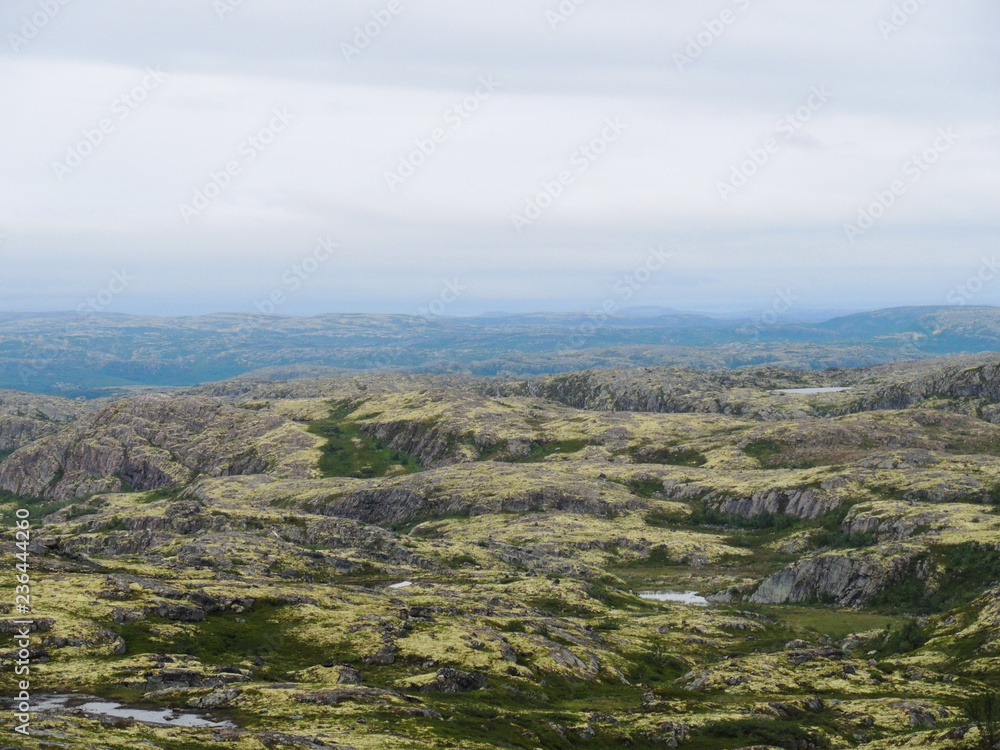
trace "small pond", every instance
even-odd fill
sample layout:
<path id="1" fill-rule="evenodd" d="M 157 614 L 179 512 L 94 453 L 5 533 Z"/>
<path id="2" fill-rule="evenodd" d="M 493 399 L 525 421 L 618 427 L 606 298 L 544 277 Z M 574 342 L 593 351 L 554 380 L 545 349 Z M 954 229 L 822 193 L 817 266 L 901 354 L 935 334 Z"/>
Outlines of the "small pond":
<path id="1" fill-rule="evenodd" d="M 791 394 L 812 394 L 833 393 L 853 390 L 848 387 L 814 387 L 812 388 L 802 388 L 776 389 L 771 392 Z"/>
<path id="2" fill-rule="evenodd" d="M 643 599 L 659 601 L 670 602 L 699 606 L 708 606 L 709 603 L 707 599 L 692 591 L 686 592 L 652 591 L 642 591 L 637 595 Z"/>
<path id="3" fill-rule="evenodd" d="M 78 710 L 90 714 L 99 714 L 151 724 L 168 726 L 200 728 L 236 728 L 234 723 L 224 720 L 214 720 L 205 714 L 189 710 L 170 708 L 165 709 L 128 707 L 121 704 L 96 697 L 82 694 L 48 694 L 35 697 L 31 711 L 43 713 L 59 713 L 69 710 Z"/>

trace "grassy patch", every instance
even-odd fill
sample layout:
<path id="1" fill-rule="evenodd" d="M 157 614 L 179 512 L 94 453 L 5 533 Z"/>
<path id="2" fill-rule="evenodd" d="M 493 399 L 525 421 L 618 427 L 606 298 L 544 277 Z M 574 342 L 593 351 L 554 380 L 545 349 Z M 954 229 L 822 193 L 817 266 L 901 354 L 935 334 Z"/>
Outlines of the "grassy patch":
<path id="1" fill-rule="evenodd" d="M 358 425 L 346 418 L 350 412 L 350 406 L 342 404 L 336 407 L 330 417 L 309 424 L 308 431 L 326 439 L 319 462 L 319 468 L 324 477 L 370 478 L 417 472 L 422 468 L 416 460 L 404 452 L 390 448 L 381 441 L 370 437 L 363 433 Z"/>
<path id="2" fill-rule="evenodd" d="M 929 634 L 917 624 L 916 620 L 908 619 L 899 628 L 887 630 L 884 638 L 880 644 L 873 644 L 881 657 L 908 653 L 921 648 L 929 639 Z"/>
<path id="3" fill-rule="evenodd" d="M 662 684 L 670 688 L 676 680 L 689 671 L 689 667 L 681 660 L 656 646 L 650 650 L 624 653 L 623 656 L 632 664 L 625 673 L 628 680 L 634 684 Z"/>
<path id="4" fill-rule="evenodd" d="M 875 532 L 861 533 L 844 532 L 841 528 L 852 506 L 845 503 L 822 518 L 819 522 L 819 528 L 810 539 L 811 546 L 816 549 L 827 548 L 839 549 L 844 548 L 864 548 L 873 546 L 877 541 L 877 536 Z"/>
<path id="5" fill-rule="evenodd" d="M 983 547 L 975 543 L 968 542 L 953 546 L 935 545 L 929 552 L 917 557 L 905 576 L 888 587 L 868 603 L 870 607 L 894 613 L 931 614 L 940 612 L 966 604 L 1000 581 L 1000 551 L 990 547 Z M 934 570 L 931 581 L 926 580 L 917 572 L 924 567 Z"/>
<path id="6" fill-rule="evenodd" d="M 784 452 L 785 447 L 782 443 L 771 440 L 760 440 L 748 442 L 742 449 L 744 454 L 757 460 L 760 465 L 766 468 L 776 465 L 777 461 Z"/>
<path id="7" fill-rule="evenodd" d="M 169 501 L 175 501 L 180 499 L 184 488 L 178 487 L 167 487 L 145 492 L 142 497 L 137 500 L 145 504 L 157 502 Z"/>
<path id="8" fill-rule="evenodd" d="M 696 467 L 703 466 L 707 461 L 707 457 L 699 451 L 692 449 L 675 448 L 665 447 L 654 451 L 642 457 L 645 462 L 677 466 Z"/>
<path id="9" fill-rule="evenodd" d="M 581 439 L 572 439 L 543 442 L 539 441 L 530 443 L 528 453 L 524 455 L 513 455 L 507 442 L 503 442 L 483 447 L 478 447 L 472 442 L 465 443 L 479 454 L 479 460 L 512 463 L 536 463 L 541 462 L 556 454 L 572 454 L 580 451 L 591 443 L 587 440 Z"/>
<path id="10" fill-rule="evenodd" d="M 583 746 L 606 747 L 628 747 L 634 750 L 651 750 L 662 745 L 654 745 L 641 737 L 631 738 L 610 727 L 595 727 L 598 735 L 589 741 L 582 741 L 574 728 L 581 723 L 582 716 L 570 710 L 561 710 L 564 700 L 553 695 L 557 690 L 573 697 L 577 690 L 590 694 L 590 686 L 585 683 L 570 685 L 569 681 L 553 676 L 549 677 L 543 692 L 522 690 L 513 686 L 504 686 L 473 695 L 446 695 L 435 699 L 435 707 L 450 717 L 448 721 L 436 724 L 435 734 L 455 745 L 463 747 L 470 743 L 477 743 L 496 748 L 535 750 L 540 747 L 549 750 L 570 750 Z"/>
<path id="11" fill-rule="evenodd" d="M 651 549 L 647 557 L 639 559 L 628 567 L 675 567 L 679 568 L 684 566 L 684 561 L 673 558 L 670 554 L 669 549 L 659 546 Z"/>
<path id="12" fill-rule="evenodd" d="M 168 638 L 158 636 L 154 631 L 167 622 L 152 614 L 143 620 L 109 626 L 125 639 L 128 658 L 133 658 L 136 654 L 168 652 L 193 656 L 205 665 L 225 665 L 245 663 L 259 657 L 265 661 L 265 667 L 252 667 L 261 679 L 282 681 L 288 672 L 316 664 L 328 655 L 318 653 L 312 644 L 298 639 L 291 631 L 295 620 L 288 605 L 258 600 L 252 609 L 240 615 L 229 612 L 211 614 L 204 621 L 187 626 L 184 632 Z"/>
<path id="13" fill-rule="evenodd" d="M 76 499 L 66 500 L 48 500 L 43 498 L 20 496 L 5 490 L 0 489 L 0 519 L 6 528 L 10 528 L 17 519 L 16 511 L 23 508 L 29 511 L 29 519 L 34 523 L 61 509 L 85 501 Z"/>
<path id="14" fill-rule="evenodd" d="M 788 605 L 757 605 L 749 603 L 740 603 L 742 609 L 767 615 L 779 622 L 788 632 L 783 636 L 787 641 L 790 636 L 812 634 L 829 636 L 831 640 L 838 641 L 853 633 L 882 629 L 891 629 L 901 622 L 898 618 L 876 613 L 839 608 L 811 607 Z"/>
<path id="15" fill-rule="evenodd" d="M 654 608 L 651 604 L 625 591 L 601 582 L 596 582 L 590 585 L 588 593 L 593 599 L 611 608 L 622 610 L 628 610 L 637 608 Z"/>
<path id="16" fill-rule="evenodd" d="M 687 517 L 688 524 L 695 526 L 720 526 L 748 530 L 763 531 L 761 530 L 780 531 L 791 529 L 801 525 L 800 521 L 794 517 L 783 514 L 774 514 L 767 512 L 750 517 L 746 517 L 734 514 L 726 514 L 707 504 L 702 503 L 697 505 Z"/>
<path id="17" fill-rule="evenodd" d="M 466 508 L 460 511 L 452 513 L 433 514 L 427 517 L 392 525 L 390 528 L 396 533 L 403 536 L 411 535 L 417 538 L 437 539 L 445 537 L 449 521 L 466 520 L 470 518 L 471 508 Z"/>
<path id="18" fill-rule="evenodd" d="M 803 728 L 800 721 L 788 721 L 757 718 L 740 719 L 710 722 L 700 729 L 689 746 L 693 748 L 699 747 L 723 748 L 745 746 L 749 744 L 765 745 L 795 750 L 809 743 L 818 748 L 829 748 L 829 742 L 821 735 Z"/>
<path id="19" fill-rule="evenodd" d="M 648 498 L 663 497 L 663 488 L 662 481 L 658 479 L 651 479 L 647 478 L 643 479 L 628 480 L 623 483 L 632 493 L 641 497 Z"/>
<path id="20" fill-rule="evenodd" d="M 448 559 L 447 561 L 450 567 L 455 568 L 466 567 L 479 564 L 476 558 L 463 552 L 462 554 L 456 555 Z"/>
<path id="21" fill-rule="evenodd" d="M 683 525 L 689 524 L 689 513 L 674 511 L 665 511 L 656 509 L 649 512 L 643 517 L 646 524 L 653 527 L 660 528 L 672 528 Z"/>
<path id="22" fill-rule="evenodd" d="M 991 485 L 984 495 L 985 502 L 994 506 L 1000 506 L 1000 483 Z"/>
<path id="23" fill-rule="evenodd" d="M 523 457 L 516 457 L 511 459 L 511 462 L 518 463 L 531 463 L 543 461 L 550 456 L 557 454 L 572 454 L 580 451 L 590 443 L 587 440 L 577 439 L 570 440 L 554 441 L 543 443 L 532 443 L 529 454 Z"/>
<path id="24" fill-rule="evenodd" d="M 526 605 L 558 617 L 566 617 L 589 618 L 595 616 L 595 611 L 578 603 L 568 601 L 565 599 L 553 596 L 544 597 L 530 597 L 525 600 Z"/>

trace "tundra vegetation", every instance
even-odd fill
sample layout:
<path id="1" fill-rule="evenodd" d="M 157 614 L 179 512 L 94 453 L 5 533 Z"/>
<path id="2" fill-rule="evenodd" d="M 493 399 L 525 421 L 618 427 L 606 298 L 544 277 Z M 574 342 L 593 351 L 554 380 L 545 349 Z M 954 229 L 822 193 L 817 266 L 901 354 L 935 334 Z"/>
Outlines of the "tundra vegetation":
<path id="1" fill-rule="evenodd" d="M 40 710 L 17 747 L 191 750 L 286 748 L 685 748 L 691 750 L 753 748 L 990 748 L 1000 733 L 1000 357 L 983 355 L 856 369 L 797 370 L 774 366 L 707 371 L 674 366 L 587 370 L 519 378 L 379 372 L 279 379 L 258 375 L 197 386 L 81 401 L 10 391 L 0 393 L 0 508 L 9 529 L 19 507 L 32 513 L 32 685 L 37 694 L 77 692 L 135 705 L 199 712 L 218 726 L 152 724 L 68 707 Z M 13 577 L 2 579 L 0 675 L 4 695 L 16 695 Z M 641 597 L 646 591 L 699 592 L 707 607 Z M 778 389 L 834 387 L 842 391 L 789 394 Z"/>

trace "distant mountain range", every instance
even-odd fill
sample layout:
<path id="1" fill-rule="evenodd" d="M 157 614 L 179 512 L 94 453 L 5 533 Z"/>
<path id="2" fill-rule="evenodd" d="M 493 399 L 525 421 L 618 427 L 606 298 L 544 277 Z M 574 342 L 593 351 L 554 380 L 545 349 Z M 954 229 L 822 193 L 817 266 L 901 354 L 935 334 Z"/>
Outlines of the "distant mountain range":
<path id="1" fill-rule="evenodd" d="M 583 368 L 676 365 L 711 368 L 769 364 L 808 369 L 867 366 L 906 359 L 1000 351 L 1000 307 L 906 307 L 851 314 L 816 322 L 782 315 L 724 318 L 641 306 L 616 315 L 592 313 L 541 313 L 457 318 L 351 314 L 298 317 L 231 314 L 163 318 L 150 316 L 0 313 L 0 387 L 44 393 L 93 396 L 144 386 L 186 386 L 237 376 L 266 368 L 272 376 L 316 368 L 339 370 L 389 369 L 398 371 L 512 376 L 564 372 Z"/>
<path id="2" fill-rule="evenodd" d="M 714 319 L 728 321 L 752 321 L 759 318 L 762 314 L 762 310 L 718 311 L 699 312 L 693 311 L 683 311 L 672 308 L 660 306 L 636 306 L 621 308 L 620 313 L 624 316 L 650 318 L 655 317 L 679 315 L 702 315 Z M 836 317 L 851 315 L 862 311 L 854 309 L 819 309 L 791 308 L 782 314 L 783 322 L 823 322 Z"/>

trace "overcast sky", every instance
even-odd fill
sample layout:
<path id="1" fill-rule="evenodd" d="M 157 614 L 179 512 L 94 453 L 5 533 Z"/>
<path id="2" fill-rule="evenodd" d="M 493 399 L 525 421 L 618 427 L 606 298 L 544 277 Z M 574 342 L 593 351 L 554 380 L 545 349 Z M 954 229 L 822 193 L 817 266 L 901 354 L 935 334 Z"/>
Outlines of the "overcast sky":
<path id="1" fill-rule="evenodd" d="M 768 309 L 783 293 L 798 308 L 871 308 L 901 304 L 1000 303 L 1000 270 L 991 270 L 1000 234 L 1000 118 L 997 53 L 1000 7 L 992 0 L 466 0 L 5 0 L 0 7 L 0 308 L 8 310 L 70 310 L 89 303 L 109 312 L 176 314 L 248 310 L 274 294 L 278 313 L 371 312 L 474 314 L 489 310 L 592 310 L 606 303 L 702 310 Z"/>

